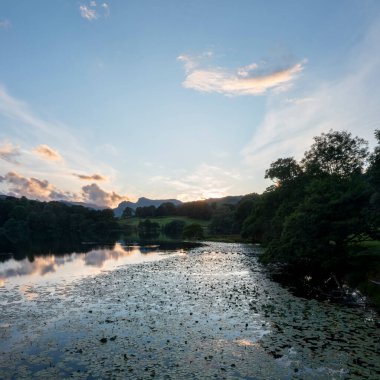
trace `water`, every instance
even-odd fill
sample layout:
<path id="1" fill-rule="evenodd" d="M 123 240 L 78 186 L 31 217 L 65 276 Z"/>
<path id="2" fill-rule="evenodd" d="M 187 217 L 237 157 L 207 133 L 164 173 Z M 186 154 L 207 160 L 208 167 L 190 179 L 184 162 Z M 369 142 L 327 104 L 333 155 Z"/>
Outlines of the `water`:
<path id="1" fill-rule="evenodd" d="M 85 379 L 142 378 L 192 379 L 206 378 L 251 379 L 378 379 L 380 375 L 379 346 L 380 333 L 375 324 L 376 316 L 373 311 L 360 308 L 353 308 L 296 297 L 269 278 L 257 260 L 258 249 L 249 245 L 218 243 L 209 243 L 205 246 L 190 249 L 179 247 L 163 251 L 159 246 L 147 247 L 126 247 L 120 244 L 112 248 L 97 250 L 60 257 L 47 256 L 42 263 L 35 258 L 28 270 L 16 270 L 16 264 L 8 261 L 0 265 L 0 275 L 4 282 L 0 290 L 1 309 L 0 324 L 0 378 L 43 378 L 47 379 L 72 377 Z"/>

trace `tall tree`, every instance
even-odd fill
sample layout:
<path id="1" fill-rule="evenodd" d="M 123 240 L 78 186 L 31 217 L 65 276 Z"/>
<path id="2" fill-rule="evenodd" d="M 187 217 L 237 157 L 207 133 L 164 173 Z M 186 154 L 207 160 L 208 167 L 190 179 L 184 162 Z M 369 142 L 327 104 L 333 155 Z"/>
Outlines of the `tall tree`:
<path id="1" fill-rule="evenodd" d="M 321 136 L 314 137 L 314 143 L 309 150 L 305 152 L 303 160 L 301 161 L 307 172 L 314 174 L 321 173 L 336 174 L 342 177 L 346 177 L 356 172 L 361 172 L 366 162 L 368 155 L 368 142 L 361 138 L 357 137 L 352 137 L 351 133 L 344 131 L 335 131 L 331 130 L 327 133 L 322 133 Z"/>

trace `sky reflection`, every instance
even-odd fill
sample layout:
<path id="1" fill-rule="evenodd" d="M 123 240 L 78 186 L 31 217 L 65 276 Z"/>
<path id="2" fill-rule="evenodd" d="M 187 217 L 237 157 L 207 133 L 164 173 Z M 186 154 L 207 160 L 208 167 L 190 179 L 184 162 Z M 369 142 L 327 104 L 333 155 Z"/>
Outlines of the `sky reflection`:
<path id="1" fill-rule="evenodd" d="M 0 287 L 7 286 L 31 284 L 55 282 L 65 280 L 72 280 L 79 277 L 83 277 L 91 275 L 95 275 L 103 271 L 111 270 L 119 266 L 159 260 L 165 257 L 167 252 L 160 250 L 158 245 L 154 246 L 139 246 L 135 245 L 127 246 L 117 243 L 111 248 L 93 249 L 86 253 L 79 253 L 75 252 L 62 256 L 56 256 L 53 254 L 23 259 L 19 261 L 12 259 L 0 264 Z M 174 250 L 171 254 L 183 254 L 184 250 Z"/>

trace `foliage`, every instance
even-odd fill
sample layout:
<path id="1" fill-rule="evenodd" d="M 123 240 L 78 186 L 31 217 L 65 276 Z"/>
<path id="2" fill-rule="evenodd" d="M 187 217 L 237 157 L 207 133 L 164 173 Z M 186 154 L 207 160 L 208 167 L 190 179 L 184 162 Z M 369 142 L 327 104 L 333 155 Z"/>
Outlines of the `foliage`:
<path id="1" fill-rule="evenodd" d="M 300 166 L 293 157 L 288 158 L 281 158 L 272 163 L 271 164 L 269 169 L 265 173 L 265 178 L 269 178 L 272 180 L 277 180 L 276 182 L 281 183 L 285 181 L 289 181 L 297 177 L 301 174 L 302 170 Z"/>
<path id="2" fill-rule="evenodd" d="M 379 239 L 380 223 L 379 164 L 380 166 L 380 133 L 376 130 L 376 136 L 379 141 L 379 145 L 369 156 L 366 141 L 347 132 L 332 131 L 314 138 L 314 143 L 298 164 L 293 158 L 277 159 L 266 172 L 266 178 L 274 179 L 278 185 L 268 188 L 251 207 L 251 212 L 242 225 L 242 233 L 244 237 L 263 244 L 267 247 L 262 260 L 269 262 L 281 262 L 309 272 L 331 273 L 343 273 L 349 263 L 353 245 L 370 237 Z M 370 165 L 365 173 L 367 161 Z"/>
<path id="3" fill-rule="evenodd" d="M 200 239 L 204 237 L 202 225 L 194 223 L 186 226 L 185 227 L 183 231 L 183 237 L 187 239 Z"/>
<path id="4" fill-rule="evenodd" d="M 181 204 L 177 206 L 177 214 L 181 216 L 185 216 L 196 219 L 208 220 L 211 218 L 213 210 L 212 209 L 211 205 L 206 201 L 196 201 L 192 202 L 189 202 Z"/>
<path id="5" fill-rule="evenodd" d="M 86 208 L 82 206 L 70 206 L 60 202 L 42 202 L 30 200 L 23 198 L 6 197 L 0 200 L 0 250 L 16 250 L 22 246 L 29 245 L 36 242 L 51 241 L 84 241 L 104 239 L 108 239 L 118 228 L 117 222 L 113 215 L 113 211 L 108 209 L 100 211 Z"/>
<path id="6" fill-rule="evenodd" d="M 174 220 L 164 225 L 163 231 L 165 234 L 165 235 L 173 237 L 181 237 L 183 233 L 184 228 L 186 223 L 184 221 L 180 220 Z"/>
<path id="7" fill-rule="evenodd" d="M 153 222 L 149 219 L 144 220 L 146 221 L 141 221 L 138 225 L 138 230 L 139 236 L 144 238 L 151 237 L 156 237 L 159 235 L 160 231 L 160 226 L 157 222 Z"/>
<path id="8" fill-rule="evenodd" d="M 122 218 L 128 218 L 133 216 L 134 212 L 134 210 L 130 207 L 126 207 L 123 211 L 121 217 Z"/>
<path id="9" fill-rule="evenodd" d="M 211 221 L 209 227 L 209 233 L 216 235 L 228 235 L 234 233 L 234 217 L 233 206 L 229 205 L 222 205 L 217 207 L 212 216 Z"/>
<path id="10" fill-rule="evenodd" d="M 348 177 L 355 172 L 361 172 L 368 156 L 368 144 L 364 139 L 357 137 L 352 137 L 351 133 L 344 131 L 334 131 L 330 130 L 327 134 L 323 133 L 319 136 L 314 138 L 315 142 L 305 154 L 301 163 L 304 165 L 306 172 L 334 174 L 344 177 Z"/>
<path id="11" fill-rule="evenodd" d="M 135 216 L 138 217 L 145 218 L 154 217 L 156 213 L 156 207 L 152 205 L 153 206 L 137 207 L 135 211 Z"/>
<path id="12" fill-rule="evenodd" d="M 157 209 L 155 213 L 155 216 L 171 216 L 176 215 L 177 211 L 177 209 L 175 205 L 173 203 L 169 202 L 164 202 L 166 203 L 162 203 Z"/>

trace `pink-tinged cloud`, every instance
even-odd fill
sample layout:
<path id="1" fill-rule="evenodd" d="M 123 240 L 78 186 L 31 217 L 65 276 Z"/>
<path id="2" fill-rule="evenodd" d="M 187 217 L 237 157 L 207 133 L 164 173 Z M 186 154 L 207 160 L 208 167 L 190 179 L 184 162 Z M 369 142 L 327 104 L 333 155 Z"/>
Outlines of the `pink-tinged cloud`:
<path id="1" fill-rule="evenodd" d="M 85 5 L 81 5 L 79 8 L 81 17 L 86 19 L 90 21 L 96 20 L 98 17 L 98 15 L 95 9 L 90 8 L 90 7 Z"/>
<path id="2" fill-rule="evenodd" d="M 47 145 L 38 145 L 34 150 L 34 152 L 38 154 L 41 157 L 47 160 L 52 161 L 62 161 L 62 156 L 59 154 L 60 153 Z"/>
<path id="3" fill-rule="evenodd" d="M 99 174 L 88 175 L 84 175 L 75 173 L 73 173 L 73 177 L 74 176 L 82 180 L 89 181 L 105 181 L 107 178 Z"/>
<path id="4" fill-rule="evenodd" d="M 57 189 L 57 188 L 46 180 L 42 180 L 35 178 L 27 178 L 15 172 L 9 172 L 3 176 L 0 176 L 0 183 L 5 183 L 8 188 L 8 195 L 19 197 L 24 196 L 28 198 L 36 199 L 41 201 L 62 200 L 68 200 L 73 201 L 79 199 L 75 194 Z"/>
<path id="5" fill-rule="evenodd" d="M 5 142 L 1 147 L 0 145 L 0 158 L 11 163 L 15 164 L 19 164 L 17 158 L 21 155 L 20 151 L 18 147 L 9 142 Z"/>
<path id="6" fill-rule="evenodd" d="M 255 63 L 233 70 L 229 70 L 221 68 L 210 68 L 202 69 L 197 58 L 193 58 L 186 55 L 180 55 L 177 60 L 183 62 L 186 74 L 183 86 L 187 88 L 202 92 L 211 93 L 220 93 L 228 96 L 251 95 L 261 95 L 270 91 L 275 92 L 285 91 L 290 87 L 297 76 L 304 68 L 304 61 L 291 65 L 289 65 L 281 69 L 268 71 L 262 69 Z"/>
<path id="7" fill-rule="evenodd" d="M 120 195 L 114 192 L 108 192 L 100 188 L 96 183 L 91 183 L 93 184 L 82 187 L 82 195 L 86 202 L 93 203 L 100 206 L 111 207 L 115 207 L 121 202 L 130 199 L 124 195 Z"/>
<path id="8" fill-rule="evenodd" d="M 79 6 L 79 9 L 81 17 L 89 21 L 94 21 L 102 17 L 108 17 L 110 14 L 110 8 L 108 3 L 104 2 L 98 5 L 96 1 L 92 0 L 87 3 L 88 4 L 83 4 Z"/>

